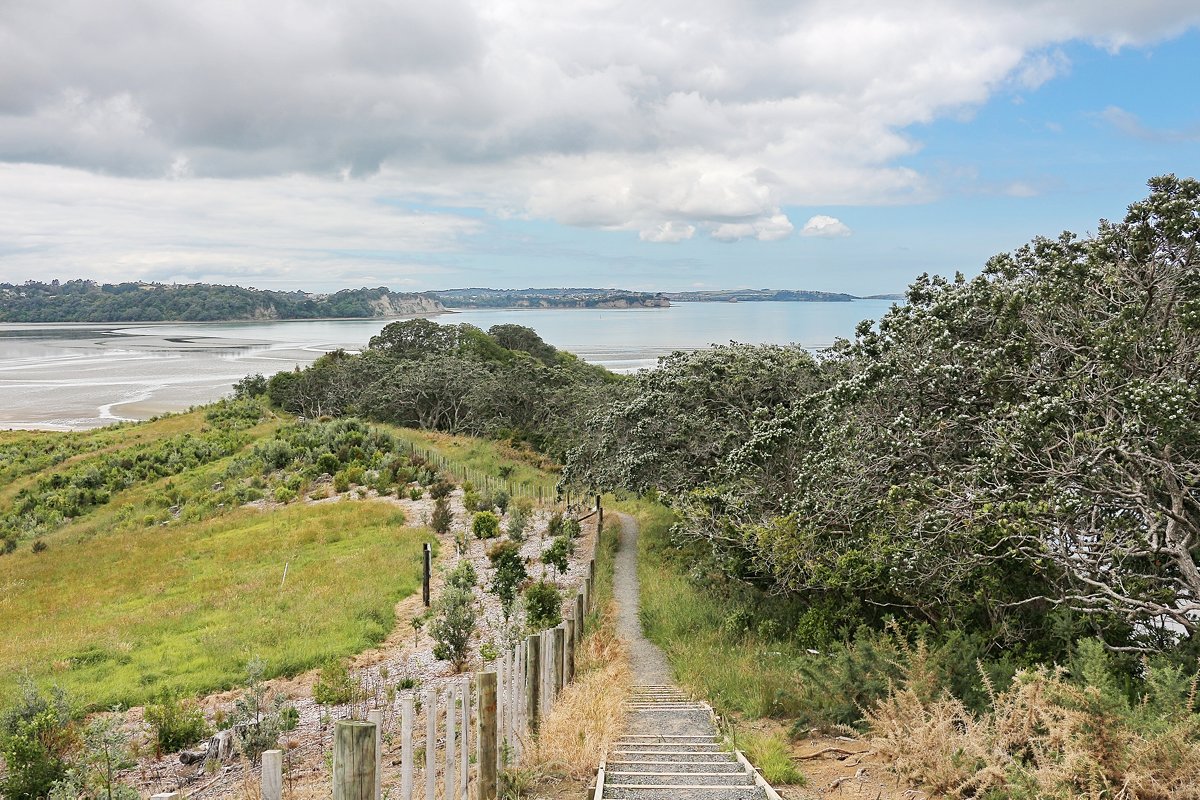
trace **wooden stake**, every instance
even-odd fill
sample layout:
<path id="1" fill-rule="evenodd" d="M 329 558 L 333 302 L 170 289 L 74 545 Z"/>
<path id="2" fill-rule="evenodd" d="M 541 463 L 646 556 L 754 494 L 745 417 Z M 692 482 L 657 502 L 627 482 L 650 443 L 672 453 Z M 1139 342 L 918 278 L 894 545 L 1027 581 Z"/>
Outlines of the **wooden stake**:
<path id="1" fill-rule="evenodd" d="M 535 634 L 527 637 L 525 642 L 526 654 L 526 681 L 525 685 L 526 715 L 530 730 L 536 732 L 539 725 L 541 677 L 540 667 L 541 663 L 541 641 L 539 636 Z"/>
<path id="2" fill-rule="evenodd" d="M 374 794 L 375 800 L 382 800 L 382 728 L 383 714 L 382 710 L 376 709 L 367 712 L 367 721 L 376 725 L 376 763 L 375 792 Z"/>
<path id="3" fill-rule="evenodd" d="M 477 719 L 477 761 L 479 773 L 478 790 L 478 800 L 494 800 L 497 796 L 498 755 L 497 738 L 497 674 L 493 672 L 477 673 L 478 698 L 479 704 Z"/>
<path id="4" fill-rule="evenodd" d="M 335 726 L 333 779 L 333 800 L 371 800 L 374 796 L 375 782 L 376 749 L 375 744 L 376 726 L 369 722 L 345 720 L 338 720 Z"/>
<path id="5" fill-rule="evenodd" d="M 414 694 L 405 694 L 402 700 L 401 739 L 402 751 L 401 760 L 401 800 L 412 800 L 413 792 L 414 767 L 413 736 L 415 709 Z"/>
<path id="6" fill-rule="evenodd" d="M 261 758 L 261 794 L 262 800 L 282 800 L 282 750 L 269 750 L 263 752 Z"/>
<path id="7" fill-rule="evenodd" d="M 576 624 L 574 619 L 566 619 L 564 623 L 565 634 L 564 639 L 565 647 L 563 661 L 563 685 L 573 683 L 575 671 L 576 636 L 575 632 Z"/>
<path id="8" fill-rule="evenodd" d="M 437 729 L 437 696 L 435 690 L 431 688 L 425 691 L 426 733 L 425 756 L 425 800 L 434 800 L 436 781 L 436 751 Z"/>

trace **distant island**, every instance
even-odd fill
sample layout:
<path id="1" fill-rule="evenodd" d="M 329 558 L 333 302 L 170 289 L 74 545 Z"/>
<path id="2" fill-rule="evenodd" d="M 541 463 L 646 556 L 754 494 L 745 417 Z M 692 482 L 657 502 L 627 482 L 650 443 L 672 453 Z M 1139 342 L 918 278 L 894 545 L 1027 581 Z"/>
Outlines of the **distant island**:
<path id="1" fill-rule="evenodd" d="M 169 284 L 136 282 L 104 284 L 86 280 L 56 281 L 48 283 L 32 281 L 21 284 L 0 283 L 0 322 L 113 322 L 290 320 L 330 318 L 387 318 L 441 313 L 446 310 L 436 299 L 424 294 L 396 293 L 385 287 L 342 290 L 332 294 L 317 294 L 300 291 L 282 292 L 213 284 Z"/>
<path id="2" fill-rule="evenodd" d="M 670 302 L 667 296 L 661 293 L 651 293 L 614 289 L 579 288 L 509 289 L 477 288 L 464 288 L 426 292 L 428 296 L 435 298 L 447 308 L 644 308 L 670 307 Z"/>
<path id="3" fill-rule="evenodd" d="M 170 284 L 147 282 L 100 283 L 89 280 L 30 281 L 20 284 L 0 283 L 0 323 L 88 323 L 178 321 L 188 322 L 373 318 L 392 318 L 439 314 L 458 309 L 530 308 L 535 309 L 600 309 L 667 308 L 674 302 L 849 302 L 861 299 L 903 300 L 903 295 L 885 294 L 860 297 L 851 294 L 804 290 L 746 289 L 669 292 L 644 292 L 607 288 L 532 288 L 522 289 L 462 288 L 413 293 L 394 292 L 386 287 L 347 289 L 328 294 L 299 291 L 274 291 L 215 284 Z"/>

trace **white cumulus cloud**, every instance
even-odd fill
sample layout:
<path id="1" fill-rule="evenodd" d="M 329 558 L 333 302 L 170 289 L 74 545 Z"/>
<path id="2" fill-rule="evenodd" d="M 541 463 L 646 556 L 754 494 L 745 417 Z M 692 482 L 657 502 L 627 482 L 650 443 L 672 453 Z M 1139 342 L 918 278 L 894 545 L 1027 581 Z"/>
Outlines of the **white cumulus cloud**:
<path id="1" fill-rule="evenodd" d="M 807 237 L 824 237 L 829 238 L 846 237 L 852 234 L 851 229 L 837 218 L 826 215 L 814 215 L 806 222 L 801 231 L 801 235 Z"/>

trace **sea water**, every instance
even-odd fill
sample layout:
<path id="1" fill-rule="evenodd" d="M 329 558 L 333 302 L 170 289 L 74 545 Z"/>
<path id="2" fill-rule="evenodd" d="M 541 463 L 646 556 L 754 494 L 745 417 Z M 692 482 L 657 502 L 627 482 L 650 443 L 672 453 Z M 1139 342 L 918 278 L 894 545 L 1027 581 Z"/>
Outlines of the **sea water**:
<path id="1" fill-rule="evenodd" d="M 180 410 L 219 398 L 244 376 L 306 366 L 322 354 L 340 348 L 356 352 L 392 319 L 215 323 L 155 323 L 87 325 L 0 325 L 0 428 L 86 428 Z M 795 344 L 814 349 L 829 347 L 838 337 L 848 338 L 862 319 L 877 320 L 892 305 L 890 301 L 864 300 L 838 303 L 745 302 L 741 303 L 681 303 L 662 309 L 496 309 L 463 311 L 432 318 L 441 323 L 469 323 L 485 329 L 497 324 L 516 324 L 533 328 L 550 344 L 622 373 L 653 367 L 660 356 L 729 342 Z"/>

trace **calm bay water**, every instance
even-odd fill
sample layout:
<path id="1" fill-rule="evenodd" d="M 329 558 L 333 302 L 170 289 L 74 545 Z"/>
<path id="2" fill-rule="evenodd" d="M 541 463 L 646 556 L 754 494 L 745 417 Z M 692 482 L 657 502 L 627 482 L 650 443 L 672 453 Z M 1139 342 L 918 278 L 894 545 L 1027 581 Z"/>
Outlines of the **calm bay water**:
<path id="1" fill-rule="evenodd" d="M 391 320 L 325 320 L 240 323 L 178 323 L 86 325 L 0 325 L 0 428 L 89 428 L 124 419 L 140 419 L 217 399 L 239 378 L 258 372 L 266 374 L 308 364 L 332 348 L 360 349 Z M 469 323 L 484 329 L 496 324 L 519 324 L 535 329 L 547 342 L 617 371 L 653 367 L 659 355 L 729 342 L 797 344 L 816 349 L 827 347 L 838 337 L 850 337 L 861 319 L 878 319 L 891 305 L 890 301 L 863 300 L 850 303 L 684 303 L 665 309 L 594 310 L 509 309 L 459 312 L 434 318 L 441 323 Z"/>

